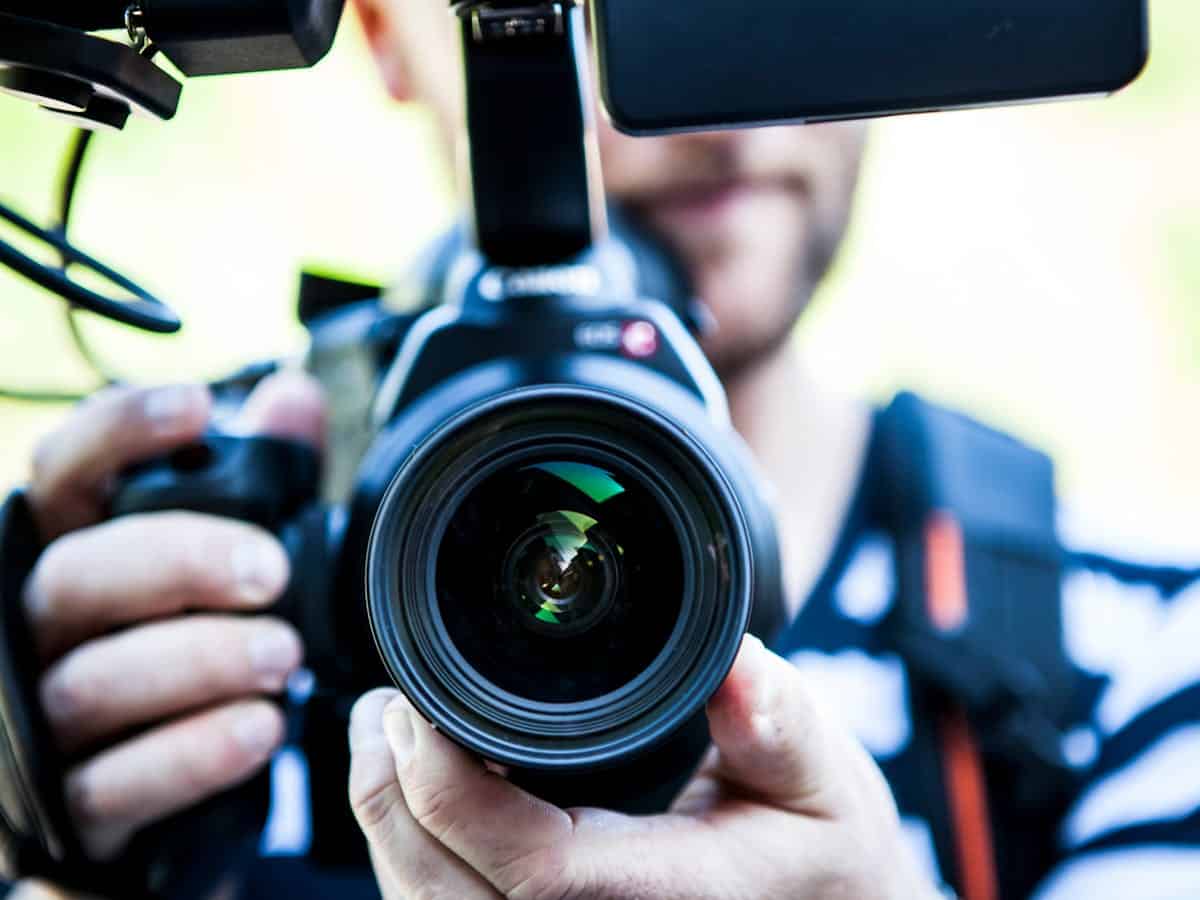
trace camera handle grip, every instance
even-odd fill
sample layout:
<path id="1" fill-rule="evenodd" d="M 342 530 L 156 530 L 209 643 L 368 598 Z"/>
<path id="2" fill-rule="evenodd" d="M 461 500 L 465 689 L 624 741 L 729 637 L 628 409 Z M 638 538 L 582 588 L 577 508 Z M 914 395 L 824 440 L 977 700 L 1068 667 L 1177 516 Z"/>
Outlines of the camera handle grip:
<path id="1" fill-rule="evenodd" d="M 270 437 L 241 437 L 209 433 L 199 441 L 152 460 L 136 464 L 123 472 L 109 505 L 111 516 L 178 510 L 218 515 L 250 522 L 278 534 L 283 525 L 316 500 L 320 474 L 319 452 L 305 443 Z"/>
<path id="2" fill-rule="evenodd" d="M 238 519 L 264 527 L 283 538 L 292 559 L 304 558 L 302 545 L 325 515 L 315 502 L 320 478 L 320 457 L 315 449 L 305 444 L 269 437 L 244 437 L 210 434 L 195 443 L 125 470 L 118 482 L 109 508 L 112 517 L 180 509 Z M 147 874 L 148 895 L 175 898 L 204 896 L 221 880 L 257 853 L 259 838 L 269 807 L 270 777 L 266 771 L 244 785 L 209 800 L 136 838 L 127 859 L 119 861 Z M 291 586 L 276 612 L 293 621 L 308 605 Z"/>

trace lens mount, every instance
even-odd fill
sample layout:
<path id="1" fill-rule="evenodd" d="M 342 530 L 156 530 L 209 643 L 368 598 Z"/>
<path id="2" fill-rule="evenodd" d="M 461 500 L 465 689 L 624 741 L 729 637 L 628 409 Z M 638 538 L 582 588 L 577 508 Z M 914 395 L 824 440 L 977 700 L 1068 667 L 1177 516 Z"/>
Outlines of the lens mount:
<path id="1" fill-rule="evenodd" d="M 689 431 L 647 406 L 603 389 L 552 386 L 514 390 L 456 415 L 430 436 L 396 473 L 380 506 L 369 543 L 366 576 L 371 629 L 387 669 L 423 715 L 447 735 L 490 760 L 524 768 L 572 769 L 615 763 L 664 739 L 698 712 L 728 672 L 749 619 L 753 582 L 749 534 L 738 499 L 712 456 Z"/>

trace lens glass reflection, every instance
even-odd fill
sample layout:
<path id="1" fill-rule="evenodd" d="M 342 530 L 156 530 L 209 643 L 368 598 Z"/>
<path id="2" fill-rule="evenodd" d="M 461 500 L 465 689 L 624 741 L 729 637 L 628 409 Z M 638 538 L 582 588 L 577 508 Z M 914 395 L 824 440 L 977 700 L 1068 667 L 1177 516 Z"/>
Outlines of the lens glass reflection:
<path id="1" fill-rule="evenodd" d="M 492 474 L 473 489 L 454 513 L 438 550 L 436 570 L 439 611 L 455 647 L 482 676 L 508 692 L 539 702 L 578 702 L 602 696 L 625 685 L 650 666 L 665 647 L 682 609 L 683 563 L 677 530 L 655 494 L 630 473 L 576 459 L 520 462 Z"/>

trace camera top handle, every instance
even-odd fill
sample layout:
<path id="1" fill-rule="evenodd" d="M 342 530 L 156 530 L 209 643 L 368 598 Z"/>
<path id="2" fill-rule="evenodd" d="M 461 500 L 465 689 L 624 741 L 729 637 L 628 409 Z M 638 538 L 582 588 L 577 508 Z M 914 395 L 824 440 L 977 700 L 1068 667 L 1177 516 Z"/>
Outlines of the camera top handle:
<path id="1" fill-rule="evenodd" d="M 577 0 L 525 4 L 469 0 L 452 4 L 460 20 L 466 88 L 466 111 L 475 234 L 479 249 L 492 265 L 523 268 L 557 265 L 581 254 L 605 235 L 606 223 L 588 75 L 583 11 Z"/>
<path id="2" fill-rule="evenodd" d="M 94 0 L 85 4 L 64 0 L 9 0 L 3 4 L 5 13 L 45 21 L 83 31 L 124 28 L 126 10 L 132 6 L 130 0 Z"/>

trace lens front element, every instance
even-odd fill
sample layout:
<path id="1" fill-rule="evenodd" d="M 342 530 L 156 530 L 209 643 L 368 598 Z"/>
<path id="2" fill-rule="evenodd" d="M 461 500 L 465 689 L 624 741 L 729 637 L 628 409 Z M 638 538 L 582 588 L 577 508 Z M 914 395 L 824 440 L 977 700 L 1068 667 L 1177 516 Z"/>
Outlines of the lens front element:
<path id="1" fill-rule="evenodd" d="M 508 461 L 474 485 L 451 514 L 436 557 L 438 609 L 451 641 L 465 663 L 501 690 L 524 699 L 549 703 L 579 703 L 616 691 L 645 671 L 667 646 L 682 609 L 684 567 L 675 518 L 647 482 L 611 461 L 604 466 L 578 460 L 535 457 Z"/>

